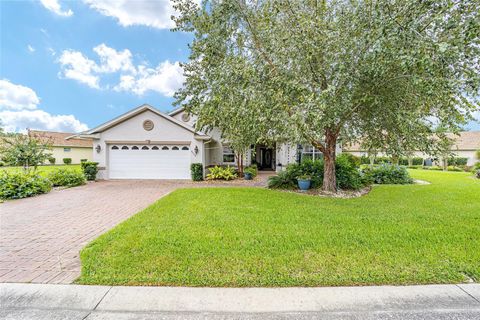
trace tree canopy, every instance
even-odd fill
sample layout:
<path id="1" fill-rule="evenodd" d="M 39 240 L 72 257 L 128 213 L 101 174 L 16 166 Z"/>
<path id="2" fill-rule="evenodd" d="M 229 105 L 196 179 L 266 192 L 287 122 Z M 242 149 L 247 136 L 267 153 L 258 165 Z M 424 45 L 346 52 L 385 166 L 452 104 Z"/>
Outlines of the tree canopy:
<path id="1" fill-rule="evenodd" d="M 200 6 L 190 0 L 175 0 L 175 7 L 182 14 L 175 18 L 178 30 L 193 32 L 190 61 L 184 65 L 187 84 L 177 93 L 177 103 L 200 115 L 200 124 L 208 122 L 213 113 L 227 114 L 231 108 L 223 108 L 227 92 L 237 92 L 238 108 L 249 110 L 230 113 L 239 121 L 244 113 L 251 115 L 248 119 L 264 138 L 310 143 L 322 151 L 325 159 L 324 190 L 336 191 L 335 170 L 335 146 L 340 139 L 344 142 L 359 140 L 370 149 L 384 149 L 387 153 L 401 156 L 413 149 L 434 153 L 440 141 L 446 138 L 442 133 L 434 134 L 436 125 L 455 133 L 472 117 L 472 113 L 479 109 L 478 100 L 480 84 L 480 15 L 478 0 L 440 0 L 436 1 L 400 0 L 385 1 L 375 0 L 307 0 L 303 1 L 281 0 L 241 0 L 203 1 Z M 242 104 L 245 98 L 256 103 Z"/>

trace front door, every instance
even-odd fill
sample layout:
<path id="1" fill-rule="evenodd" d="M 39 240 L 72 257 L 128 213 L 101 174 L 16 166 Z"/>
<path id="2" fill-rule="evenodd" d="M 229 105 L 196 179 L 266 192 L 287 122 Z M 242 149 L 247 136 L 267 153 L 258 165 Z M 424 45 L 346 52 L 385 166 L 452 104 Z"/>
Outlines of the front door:
<path id="1" fill-rule="evenodd" d="M 273 154 L 273 150 L 268 148 L 261 148 L 261 168 L 264 169 L 271 169 L 272 167 Z"/>

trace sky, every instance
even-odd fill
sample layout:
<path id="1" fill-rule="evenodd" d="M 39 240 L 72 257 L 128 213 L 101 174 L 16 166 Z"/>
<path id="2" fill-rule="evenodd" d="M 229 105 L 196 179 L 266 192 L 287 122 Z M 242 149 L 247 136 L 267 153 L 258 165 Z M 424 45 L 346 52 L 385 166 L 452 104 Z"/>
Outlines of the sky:
<path id="1" fill-rule="evenodd" d="M 184 32 L 172 32 L 173 23 L 170 18 L 174 10 L 168 0 L 85 0 L 71 1 L 49 0 L 0 0 L 0 121 L 5 130 L 24 132 L 27 128 L 53 131 L 78 132 L 94 127 L 134 108 L 146 102 L 162 111 L 172 110 L 173 94 L 181 86 L 184 79 L 179 63 L 188 61 L 188 44 L 192 39 L 192 35 Z M 480 123 L 472 122 L 466 128 L 480 130 Z"/>
<path id="2" fill-rule="evenodd" d="M 173 24 L 170 18 L 173 11 L 168 1 L 142 1 L 101 0 L 67 1 L 50 0 L 26 1 L 2 1 L 0 3 L 0 120 L 7 131 L 23 131 L 27 128 L 57 131 L 79 132 L 94 127 L 144 103 L 150 104 L 163 111 L 172 110 L 173 94 L 183 83 L 182 70 L 178 63 L 188 60 L 188 44 L 192 39 L 192 34 L 169 31 Z"/>

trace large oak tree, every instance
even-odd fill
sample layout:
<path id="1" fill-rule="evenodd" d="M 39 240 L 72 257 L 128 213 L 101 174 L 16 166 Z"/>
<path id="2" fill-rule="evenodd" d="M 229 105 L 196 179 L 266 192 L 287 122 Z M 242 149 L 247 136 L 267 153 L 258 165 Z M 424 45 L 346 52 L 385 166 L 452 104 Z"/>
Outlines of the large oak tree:
<path id="1" fill-rule="evenodd" d="M 203 1 L 200 5 L 190 0 L 175 0 L 175 7 L 181 14 L 175 18 L 177 30 L 193 32 L 190 61 L 184 65 L 187 84 L 177 94 L 177 102 L 203 118 L 202 123 L 209 123 L 208 115 L 216 112 L 225 115 L 231 109 L 222 107 L 222 100 L 228 92 L 240 93 L 255 103 L 238 104 L 239 108 L 254 108 L 256 111 L 246 111 L 251 117 L 242 119 L 242 112 L 231 113 L 239 121 L 251 121 L 265 139 L 281 139 L 312 144 L 323 152 L 325 163 L 323 189 L 330 191 L 336 191 L 335 168 L 335 148 L 340 139 L 344 142 L 360 140 L 370 149 L 385 149 L 388 153 L 398 156 L 415 149 L 433 153 L 445 135 L 432 136 L 435 126 L 440 126 L 448 131 L 456 131 L 478 111 L 480 39 L 480 14 L 478 0 L 275 0 L 221 0 Z M 249 76 L 236 77 L 239 64 L 244 65 Z"/>

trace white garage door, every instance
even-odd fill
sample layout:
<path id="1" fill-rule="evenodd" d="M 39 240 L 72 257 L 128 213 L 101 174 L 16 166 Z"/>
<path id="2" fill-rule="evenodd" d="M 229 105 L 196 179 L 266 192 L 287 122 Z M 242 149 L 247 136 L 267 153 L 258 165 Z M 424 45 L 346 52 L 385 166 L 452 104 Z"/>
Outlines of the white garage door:
<path id="1" fill-rule="evenodd" d="M 109 145 L 109 178 L 114 179 L 190 179 L 190 167 L 191 159 L 189 146 L 182 145 Z"/>

